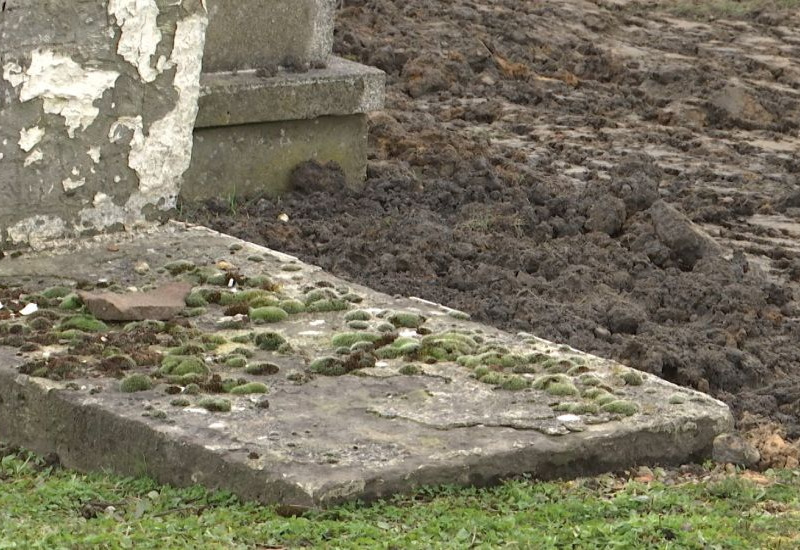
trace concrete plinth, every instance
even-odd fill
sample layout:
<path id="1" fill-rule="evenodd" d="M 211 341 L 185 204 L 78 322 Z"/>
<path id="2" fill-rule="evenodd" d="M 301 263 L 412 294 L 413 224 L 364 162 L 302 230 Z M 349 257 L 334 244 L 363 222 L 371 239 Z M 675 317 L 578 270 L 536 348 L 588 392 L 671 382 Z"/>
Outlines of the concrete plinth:
<path id="1" fill-rule="evenodd" d="M 268 78 L 258 76 L 256 72 L 203 74 L 191 166 L 184 179 L 181 195 L 182 200 L 202 200 L 214 197 L 275 195 L 287 188 L 290 174 L 298 164 L 312 159 L 321 162 L 334 161 L 343 169 L 348 185 L 356 187 L 365 180 L 367 155 L 367 129 L 365 113 L 382 108 L 385 75 L 381 71 L 334 57 L 325 69 L 312 70 L 302 74 L 284 73 Z"/>
<path id="2" fill-rule="evenodd" d="M 673 464 L 708 457 L 715 436 L 733 427 L 728 406 L 703 394 L 524 333 L 511 334 L 465 320 L 463 314 L 417 299 L 396 299 L 341 280 L 288 256 L 207 230 L 172 224 L 148 233 L 63 242 L 51 250 L 0 260 L 0 285 L 24 287 L 0 291 L 6 314 L 0 324 L 0 347 L 0 438 L 43 453 L 56 452 L 67 467 L 148 476 L 181 486 L 199 483 L 267 503 L 318 506 L 351 499 L 370 500 L 432 484 L 482 485 L 526 472 L 540 478 L 580 475 L 647 464 Z M 166 325 L 90 324 L 67 307 L 64 287 L 106 285 L 124 292 L 178 280 L 194 282 L 193 307 L 181 323 Z M 148 380 L 133 393 L 123 392 L 119 379 L 135 374 Z M 190 381 L 169 366 L 178 354 L 194 368 Z M 34 301 L 41 311 L 28 316 L 9 314 Z M 260 394 L 235 390 L 256 381 Z M 230 318 L 230 304 L 238 304 L 243 315 Z M 238 281 L 239 293 L 229 290 L 229 279 Z M 85 334 L 65 329 L 85 325 Z"/>

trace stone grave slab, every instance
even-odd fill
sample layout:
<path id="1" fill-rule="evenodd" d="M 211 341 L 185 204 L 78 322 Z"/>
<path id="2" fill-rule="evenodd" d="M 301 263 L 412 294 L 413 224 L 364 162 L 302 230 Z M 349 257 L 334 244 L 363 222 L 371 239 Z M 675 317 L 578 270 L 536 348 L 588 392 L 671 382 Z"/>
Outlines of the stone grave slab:
<path id="1" fill-rule="evenodd" d="M 391 297 L 342 280 L 289 256 L 199 227 L 172 223 L 134 233 L 56 242 L 50 249 L 0 259 L 0 438 L 45 453 L 56 452 L 66 467 L 147 476 L 179 486 L 198 484 L 230 490 L 246 499 L 303 507 L 322 506 L 353 499 L 371 500 L 433 484 L 486 485 L 523 472 L 541 478 L 583 475 L 647 464 L 675 464 L 709 457 L 714 437 L 733 428 L 728 406 L 708 396 L 600 358 L 523 333 L 511 334 L 469 320 L 465 314 L 418 299 Z M 77 290 L 135 293 L 185 280 L 194 288 L 180 317 L 166 322 L 104 322 L 82 312 Z"/>

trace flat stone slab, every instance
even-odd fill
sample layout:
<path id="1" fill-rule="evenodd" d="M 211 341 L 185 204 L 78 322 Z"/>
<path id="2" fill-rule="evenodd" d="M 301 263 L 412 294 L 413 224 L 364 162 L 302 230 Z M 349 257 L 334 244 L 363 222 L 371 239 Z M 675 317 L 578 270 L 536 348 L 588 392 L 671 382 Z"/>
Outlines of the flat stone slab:
<path id="1" fill-rule="evenodd" d="M 235 72 L 206 73 L 201 76 L 201 90 L 195 128 L 201 128 L 267 122 L 313 119 L 324 116 L 343 116 L 366 113 L 382 109 L 384 101 L 385 72 L 337 57 L 331 57 L 326 67 L 301 73 L 281 72 L 274 76 L 267 77 L 255 70 Z"/>
<path id="2" fill-rule="evenodd" d="M 230 490 L 247 499 L 298 506 L 319 506 L 352 499 L 370 500 L 432 484 L 484 485 L 524 472 L 540 478 L 583 475 L 647 464 L 674 464 L 709 457 L 714 437 L 733 428 L 728 406 L 703 394 L 525 333 L 511 334 L 468 320 L 459 312 L 417 299 L 395 298 L 341 280 L 291 257 L 202 228 L 174 223 L 144 232 L 64 242 L 52 249 L 0 260 L 0 358 L 0 438 L 43 453 L 56 452 L 67 467 L 149 476 L 176 485 L 200 484 Z M 87 318 L 67 309 L 71 286 L 91 287 L 98 282 L 103 287 L 133 290 L 186 280 L 195 286 L 182 323 L 88 326 L 86 335 L 69 329 Z M 24 318 L 9 313 L 34 300 L 41 310 Z M 147 376 L 150 383 L 135 388 L 130 376 Z"/>

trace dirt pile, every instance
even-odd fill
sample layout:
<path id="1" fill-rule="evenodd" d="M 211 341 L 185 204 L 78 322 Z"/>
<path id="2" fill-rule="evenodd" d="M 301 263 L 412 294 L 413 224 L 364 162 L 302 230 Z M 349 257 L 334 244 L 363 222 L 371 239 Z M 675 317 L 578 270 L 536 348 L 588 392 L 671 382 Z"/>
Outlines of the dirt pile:
<path id="1" fill-rule="evenodd" d="M 794 291 L 800 275 L 798 172 L 800 109 L 800 34 L 788 19 L 757 14 L 742 18 L 688 19 L 640 2 L 516 2 L 351 0 L 339 15 L 337 53 L 385 69 L 389 81 L 387 110 L 371 117 L 369 178 L 364 191 L 344 190 L 336 168 L 309 164 L 295 173 L 296 190 L 279 199 L 254 197 L 231 212 L 227 197 L 202 205 L 183 205 L 186 218 L 288 253 L 385 292 L 418 296 L 447 304 L 500 327 L 529 331 L 708 392 L 730 404 L 737 414 L 778 422 L 789 440 L 800 437 L 800 317 Z"/>

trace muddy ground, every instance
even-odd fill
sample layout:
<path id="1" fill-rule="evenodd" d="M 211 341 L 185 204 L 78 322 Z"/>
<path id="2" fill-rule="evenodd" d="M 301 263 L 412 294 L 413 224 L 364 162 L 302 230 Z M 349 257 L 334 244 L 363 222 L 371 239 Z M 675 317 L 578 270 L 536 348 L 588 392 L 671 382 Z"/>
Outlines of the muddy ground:
<path id="1" fill-rule="evenodd" d="M 280 199 L 255 197 L 232 205 L 228 197 L 182 208 L 186 219 L 296 255 L 338 275 L 389 293 L 418 296 L 470 312 L 476 319 L 508 329 L 526 330 L 708 392 L 732 405 L 743 429 L 778 422 L 790 440 L 800 438 L 800 244 L 800 17 L 791 2 L 705 2 L 700 9 L 690 2 L 462 0 L 346 0 L 337 20 L 336 53 L 388 72 L 387 109 L 371 117 L 369 178 L 363 191 L 346 190 L 335 167 L 305 166 L 295 173 L 294 190 Z"/>

